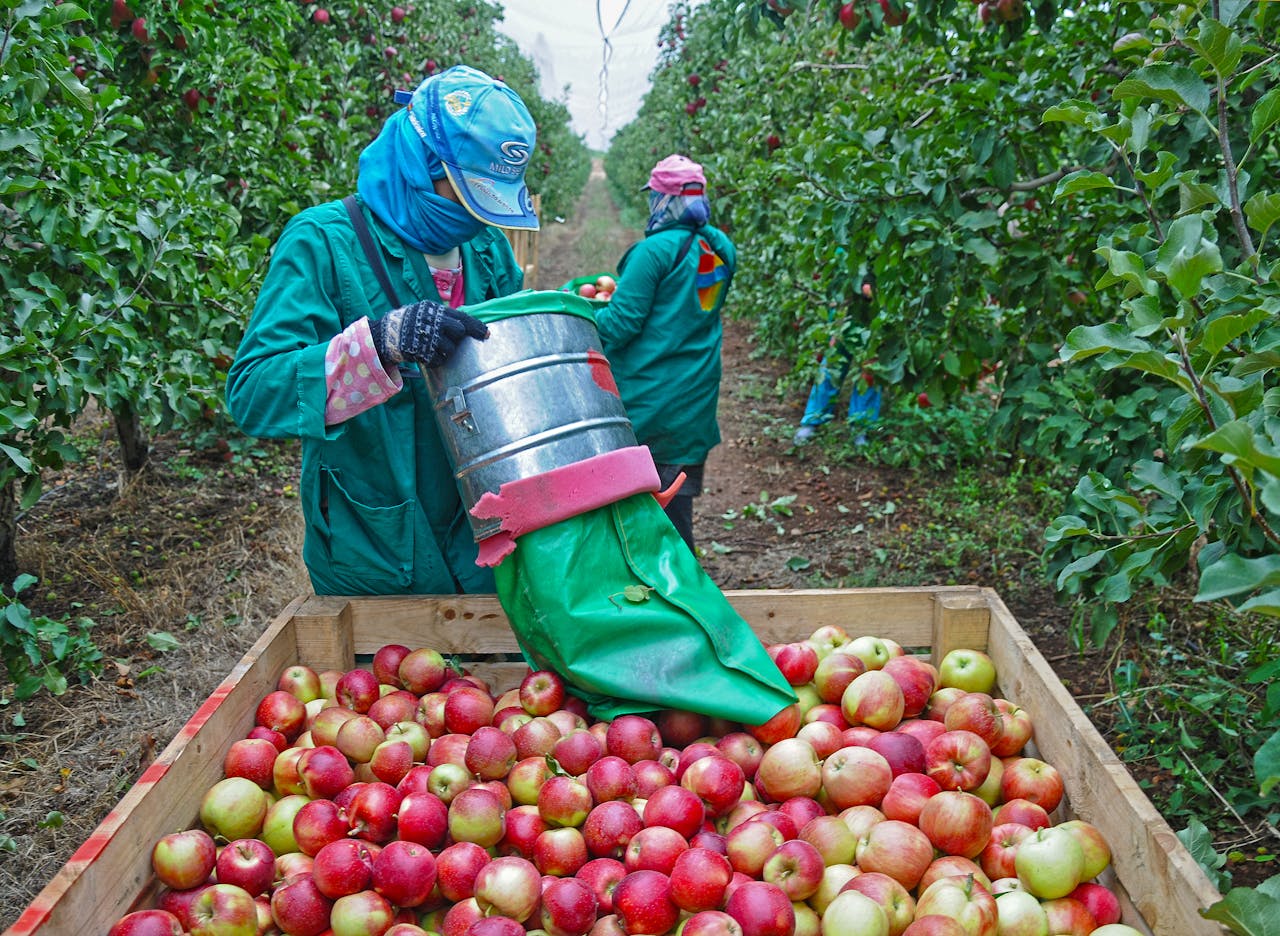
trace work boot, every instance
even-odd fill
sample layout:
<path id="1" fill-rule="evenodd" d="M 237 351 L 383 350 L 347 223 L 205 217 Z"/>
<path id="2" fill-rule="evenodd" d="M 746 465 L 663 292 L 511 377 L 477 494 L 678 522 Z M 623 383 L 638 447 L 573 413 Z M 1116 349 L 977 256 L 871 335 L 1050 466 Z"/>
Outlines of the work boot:
<path id="1" fill-rule="evenodd" d="M 793 437 L 793 445 L 803 445 L 809 442 L 815 436 L 817 427 L 808 425 L 801 425 L 796 431 Z"/>

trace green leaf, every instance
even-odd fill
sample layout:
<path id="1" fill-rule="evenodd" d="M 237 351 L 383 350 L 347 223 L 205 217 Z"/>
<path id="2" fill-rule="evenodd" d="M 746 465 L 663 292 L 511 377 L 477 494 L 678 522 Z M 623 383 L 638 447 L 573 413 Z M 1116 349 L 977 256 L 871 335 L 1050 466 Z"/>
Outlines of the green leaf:
<path id="1" fill-rule="evenodd" d="M 972 254 L 985 264 L 989 266 L 994 266 L 999 262 L 1000 256 L 995 247 L 988 241 L 975 237 L 965 241 L 963 248 L 966 252 Z"/>
<path id="2" fill-rule="evenodd" d="M 1255 145 L 1267 131 L 1280 121 L 1280 88 L 1273 88 L 1256 101 L 1252 107 L 1250 117 L 1250 142 Z"/>
<path id="3" fill-rule="evenodd" d="M 1260 589 L 1280 586 L 1280 554 L 1247 559 L 1234 554 L 1228 554 L 1202 571 L 1197 595 L 1195 601 L 1199 602 L 1223 599 Z"/>
<path id="4" fill-rule="evenodd" d="M 1214 849 L 1212 836 L 1207 827 L 1199 819 L 1191 819 L 1187 828 L 1176 833 L 1177 837 L 1186 847 L 1194 859 L 1211 878 L 1219 877 L 1219 870 L 1225 865 L 1226 859 Z"/>
<path id="5" fill-rule="evenodd" d="M 1270 227 L 1280 220 L 1280 193 L 1273 193 L 1269 194 L 1260 192 L 1250 198 L 1244 205 L 1244 210 L 1249 227 L 1257 231 L 1265 238 Z"/>
<path id="6" fill-rule="evenodd" d="M 1216 244 L 1206 240 L 1196 252 L 1180 251 L 1170 265 L 1167 276 L 1169 285 L 1183 298 L 1191 298 L 1199 294 L 1204 277 L 1221 271 L 1223 267 L 1221 255 Z"/>
<path id="7" fill-rule="evenodd" d="M 151 648 L 161 652 L 169 652 L 178 649 L 181 645 L 177 638 L 168 632 L 151 632 L 146 635 L 146 642 Z"/>
<path id="8" fill-rule="evenodd" d="M 1199 440 L 1193 447 L 1222 453 L 1226 463 L 1240 465 L 1251 470 L 1260 470 L 1275 477 L 1280 477 L 1280 453 L 1246 421 L 1237 419 L 1223 425 L 1209 435 Z"/>
<path id="9" fill-rule="evenodd" d="M 797 572 L 806 570 L 810 568 L 812 564 L 811 560 L 805 557 L 799 556 L 794 556 L 787 559 L 786 566 L 791 572 Z"/>
<path id="10" fill-rule="evenodd" d="M 1242 43 L 1238 36 L 1230 29 L 1213 19 L 1203 19 L 1196 37 L 1188 37 L 1187 44 L 1223 78 L 1229 77 L 1239 63 L 1242 55 Z"/>
<path id="11" fill-rule="evenodd" d="M 0 452 L 6 455 L 23 474 L 31 474 L 33 467 L 32 463 L 29 458 L 16 448 L 0 441 Z"/>
<path id="12" fill-rule="evenodd" d="M 1194 70 L 1184 65 L 1160 62 L 1137 69 L 1116 85 L 1112 92 L 1113 97 L 1119 99 L 1136 98 L 1141 100 L 1154 99 L 1176 106 L 1184 106 L 1201 114 L 1206 113 L 1210 106 L 1210 92 L 1208 87 Z"/>
<path id="13" fill-rule="evenodd" d="M 1237 338 L 1249 332 L 1257 325 L 1270 319 L 1272 315 L 1263 309 L 1256 309 L 1244 314 L 1225 315 L 1206 324 L 1201 344 L 1202 348 L 1212 354 L 1216 355 Z"/>
<path id="14" fill-rule="evenodd" d="M 1230 890 L 1224 899 L 1201 911 L 1202 917 L 1225 924 L 1232 932 L 1241 936 L 1280 936 L 1280 900 L 1255 889 L 1236 887 Z"/>
<path id="15" fill-rule="evenodd" d="M 1273 617 L 1280 617 L 1280 587 L 1254 596 L 1236 607 L 1237 613 L 1254 613 L 1263 614 Z"/>
<path id="16" fill-rule="evenodd" d="M 1134 336 L 1123 327 L 1114 323 L 1106 323 L 1101 325 L 1091 326 L 1078 326 L 1069 333 L 1060 354 L 1062 361 L 1076 360 L 1111 351 L 1126 351 L 1136 353 L 1152 351 L 1152 346 L 1147 342 Z"/>
<path id="17" fill-rule="evenodd" d="M 1061 179 L 1055 189 L 1054 196 L 1055 200 L 1077 192 L 1101 188 L 1112 189 L 1116 187 L 1114 181 L 1104 174 L 1093 170 L 1079 170 L 1069 174 Z"/>
<path id="18" fill-rule="evenodd" d="M 67 67 L 59 67 L 46 59 L 42 59 L 46 68 L 68 97 L 79 107 L 88 113 L 94 112 L 92 97 L 89 91 Z"/>
<path id="19" fill-rule="evenodd" d="M 1092 123 L 1091 118 L 1097 118 L 1098 110 L 1095 105 L 1087 101 L 1073 99 L 1048 108 L 1042 117 L 1042 122 L 1062 122 L 1086 126 Z"/>
<path id="20" fill-rule="evenodd" d="M 1253 763 L 1256 777 L 1260 787 L 1260 795 L 1264 797 L 1268 796 L 1273 788 L 1280 783 L 1280 730 L 1277 730 L 1254 754 Z"/>

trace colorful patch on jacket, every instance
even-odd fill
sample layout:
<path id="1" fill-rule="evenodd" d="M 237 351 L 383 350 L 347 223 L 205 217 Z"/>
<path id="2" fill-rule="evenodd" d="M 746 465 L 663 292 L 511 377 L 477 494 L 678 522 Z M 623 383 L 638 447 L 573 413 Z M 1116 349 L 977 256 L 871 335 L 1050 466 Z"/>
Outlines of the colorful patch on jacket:
<path id="1" fill-rule="evenodd" d="M 701 308 L 707 312 L 715 311 L 718 307 L 728 283 L 730 272 L 729 268 L 722 259 L 712 248 L 706 239 L 699 237 L 698 241 L 700 250 L 696 280 L 696 287 Z"/>

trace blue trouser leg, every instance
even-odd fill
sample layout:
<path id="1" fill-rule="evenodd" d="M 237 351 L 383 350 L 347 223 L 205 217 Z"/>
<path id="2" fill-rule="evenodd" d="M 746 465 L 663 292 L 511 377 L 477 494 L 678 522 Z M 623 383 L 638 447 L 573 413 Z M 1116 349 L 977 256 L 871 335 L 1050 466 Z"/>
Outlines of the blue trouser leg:
<path id="1" fill-rule="evenodd" d="M 801 421 L 801 426 L 817 426 L 822 425 L 834 418 L 834 400 L 848 373 L 851 363 L 851 357 L 842 346 L 836 346 L 829 348 L 820 365 L 818 378 L 811 390 L 803 417 Z M 833 380 L 832 371 L 837 371 L 837 375 Z"/>
<path id="2" fill-rule="evenodd" d="M 847 419 L 850 424 L 863 425 L 873 424 L 879 420 L 881 405 L 881 394 L 878 387 L 873 386 L 860 393 L 856 391 L 851 394 L 848 410 Z"/>

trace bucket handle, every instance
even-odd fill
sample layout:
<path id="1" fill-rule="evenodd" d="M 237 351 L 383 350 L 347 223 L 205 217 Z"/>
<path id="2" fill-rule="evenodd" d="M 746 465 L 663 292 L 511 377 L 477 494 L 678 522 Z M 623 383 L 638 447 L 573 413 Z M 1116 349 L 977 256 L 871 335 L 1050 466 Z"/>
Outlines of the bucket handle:
<path id="1" fill-rule="evenodd" d="M 466 431 L 474 433 L 477 429 L 471 412 L 467 405 L 463 390 L 458 387 L 448 387 L 444 396 L 446 405 L 451 409 L 450 417 L 452 421 Z"/>

